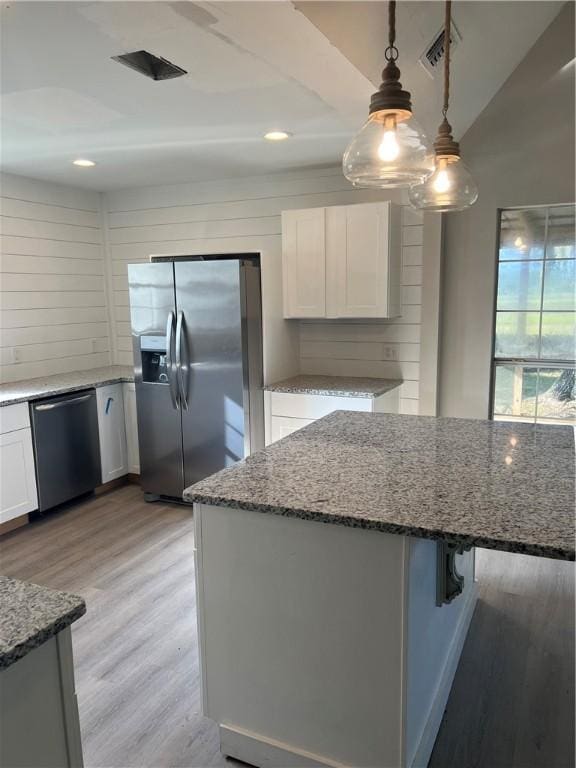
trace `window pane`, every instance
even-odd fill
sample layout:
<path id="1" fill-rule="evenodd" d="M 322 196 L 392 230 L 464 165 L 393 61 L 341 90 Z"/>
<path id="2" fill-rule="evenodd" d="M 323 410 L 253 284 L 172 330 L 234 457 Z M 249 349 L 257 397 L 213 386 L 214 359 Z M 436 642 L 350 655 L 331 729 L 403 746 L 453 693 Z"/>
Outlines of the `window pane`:
<path id="1" fill-rule="evenodd" d="M 527 262 L 515 262 L 503 263 L 499 264 L 497 306 L 498 310 L 540 310 L 542 272 L 543 262 Z M 552 264 L 547 266 L 556 266 L 557 262 Z"/>
<path id="2" fill-rule="evenodd" d="M 548 234 L 546 250 L 546 258 L 553 259 L 576 258 L 575 241 L 575 210 L 574 205 L 554 207 L 549 209 L 549 217 Z"/>
<path id="3" fill-rule="evenodd" d="M 501 261 L 513 260 L 544 259 L 544 251 L 546 227 L 546 208 L 539 208 L 513 211 L 503 211 L 501 217 L 501 225 L 499 255 Z"/>
<path id="4" fill-rule="evenodd" d="M 558 419 L 575 421 L 576 417 L 576 404 L 574 387 L 575 381 L 575 369 L 543 368 L 539 370 L 537 420 Z"/>
<path id="5" fill-rule="evenodd" d="M 544 285 L 543 310 L 572 310 L 576 309 L 576 261 L 572 260 L 554 260 L 546 263 L 545 270 Z"/>
<path id="6" fill-rule="evenodd" d="M 541 358 L 564 360 L 573 360 L 575 356 L 575 336 L 576 330 L 575 317 L 575 313 L 571 312 L 543 312 L 542 317 Z"/>
<path id="7" fill-rule="evenodd" d="M 538 368 L 525 368 L 521 366 L 505 365 L 498 365 L 495 372 L 494 407 L 494 415 L 533 418 L 536 413 L 536 398 L 538 382 Z"/>
<path id="8" fill-rule="evenodd" d="M 495 357 L 538 357 L 539 317 L 539 312 L 497 312 L 496 323 L 496 332 Z"/>

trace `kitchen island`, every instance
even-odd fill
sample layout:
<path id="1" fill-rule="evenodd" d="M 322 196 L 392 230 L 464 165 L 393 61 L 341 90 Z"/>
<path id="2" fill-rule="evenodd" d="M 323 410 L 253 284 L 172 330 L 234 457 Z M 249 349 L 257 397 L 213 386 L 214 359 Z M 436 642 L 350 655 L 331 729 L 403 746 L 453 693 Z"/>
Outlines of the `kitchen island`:
<path id="1" fill-rule="evenodd" d="M 43 768 L 82 768 L 83 761 L 79 719 L 75 688 L 71 632 L 71 625 L 86 613 L 85 601 L 81 597 L 0 575 L 0 767 L 5 768 L 19 768 L 39 766 Z"/>
<path id="2" fill-rule="evenodd" d="M 187 490 L 184 497 L 195 504 L 197 582 L 204 713 L 219 723 L 222 752 L 258 766 L 426 766 L 433 746 L 475 604 L 472 551 L 475 546 L 574 560 L 574 438 L 572 428 L 380 414 L 337 412 Z"/>

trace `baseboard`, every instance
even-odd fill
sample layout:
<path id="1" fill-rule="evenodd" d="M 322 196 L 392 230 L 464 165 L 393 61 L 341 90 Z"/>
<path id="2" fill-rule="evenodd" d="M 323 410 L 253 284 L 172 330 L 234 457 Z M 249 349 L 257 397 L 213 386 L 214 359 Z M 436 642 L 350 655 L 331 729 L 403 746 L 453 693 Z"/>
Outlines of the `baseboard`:
<path id="1" fill-rule="evenodd" d="M 102 495 L 121 487 L 128 483 L 128 477 L 129 476 L 125 475 L 98 486 L 94 490 L 94 495 Z"/>
<path id="2" fill-rule="evenodd" d="M 430 710 L 417 747 L 410 768 L 426 768 L 430 759 L 449 696 L 464 644 L 477 601 L 477 588 L 474 582 L 468 595 L 450 646 Z"/>
<path id="3" fill-rule="evenodd" d="M 351 767 L 325 757 L 313 754 L 295 747 L 234 726 L 220 724 L 219 728 L 220 734 L 221 750 L 226 756 L 235 758 L 258 768 L 349 768 Z"/>
<path id="4" fill-rule="evenodd" d="M 29 514 L 24 514 L 7 521 L 0 523 L 0 536 L 7 534 L 19 528 L 28 524 L 29 520 Z"/>
<path id="5" fill-rule="evenodd" d="M 104 494 L 128 484 L 140 484 L 140 475 L 130 473 L 100 485 L 95 488 L 94 493 L 97 495 Z"/>

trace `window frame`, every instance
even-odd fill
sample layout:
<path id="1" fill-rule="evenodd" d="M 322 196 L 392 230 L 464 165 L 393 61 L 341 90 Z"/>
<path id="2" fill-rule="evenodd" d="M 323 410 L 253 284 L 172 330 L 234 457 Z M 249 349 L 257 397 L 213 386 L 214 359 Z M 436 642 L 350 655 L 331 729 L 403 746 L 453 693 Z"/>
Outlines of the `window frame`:
<path id="1" fill-rule="evenodd" d="M 498 207 L 496 213 L 495 265 L 493 290 L 492 333 L 491 340 L 489 410 L 488 419 L 495 420 L 494 411 L 496 388 L 496 371 L 499 366 L 510 365 L 519 365 L 536 368 L 552 368 L 575 367 L 576 359 L 539 359 L 518 357 L 508 358 L 496 358 L 496 327 L 498 311 L 499 263 L 525 263 L 531 260 L 500 260 L 500 249 L 502 217 L 504 212 L 538 209 L 548 209 L 572 206 L 576 208 L 576 202 L 562 202 L 549 204 L 545 203 L 540 204 Z M 548 213 L 546 221 L 541 292 L 541 299 L 539 312 L 539 326 L 538 349 L 540 354 L 542 342 L 542 331 L 543 299 L 545 282 L 546 250 L 548 242 Z M 533 421 L 521 418 L 512 418 L 510 422 L 519 421 L 534 424 L 538 423 L 538 413 L 536 400 L 536 413 Z M 556 423 L 562 426 L 562 420 L 558 419 Z M 571 422 L 567 422 L 565 426 L 573 426 Z"/>

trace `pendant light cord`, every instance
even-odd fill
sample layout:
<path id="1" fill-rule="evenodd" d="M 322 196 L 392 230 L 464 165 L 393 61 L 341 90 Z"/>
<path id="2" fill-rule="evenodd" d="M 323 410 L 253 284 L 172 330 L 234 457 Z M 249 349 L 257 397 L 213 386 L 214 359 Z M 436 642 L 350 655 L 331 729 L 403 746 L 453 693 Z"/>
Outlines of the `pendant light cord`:
<path id="1" fill-rule="evenodd" d="M 389 44 L 385 52 L 385 57 L 387 61 L 395 61 L 398 57 L 398 50 L 395 45 L 396 33 L 396 0 L 389 0 L 388 5 L 388 10 Z"/>
<path id="2" fill-rule="evenodd" d="M 449 88 L 450 68 L 451 26 L 451 0 L 446 0 L 445 7 L 445 20 L 444 43 L 444 54 L 445 58 L 444 65 L 444 99 L 442 113 L 445 118 L 446 117 L 449 105 Z"/>

